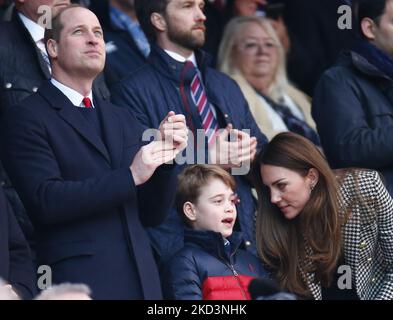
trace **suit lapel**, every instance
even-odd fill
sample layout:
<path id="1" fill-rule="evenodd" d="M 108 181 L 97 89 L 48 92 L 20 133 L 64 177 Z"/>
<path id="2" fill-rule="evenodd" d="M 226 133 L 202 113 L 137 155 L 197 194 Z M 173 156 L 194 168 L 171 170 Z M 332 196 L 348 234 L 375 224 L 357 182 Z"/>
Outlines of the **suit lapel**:
<path id="1" fill-rule="evenodd" d="M 106 148 L 104 144 L 94 128 L 83 116 L 76 107 L 72 105 L 72 104 L 64 94 L 49 82 L 47 82 L 39 89 L 39 93 L 44 97 L 53 108 L 58 110 L 59 116 L 71 126 L 88 142 L 95 147 L 95 148 L 108 162 L 110 165 L 110 159 Z"/>
<path id="2" fill-rule="evenodd" d="M 18 15 L 16 10 L 14 10 L 12 20 L 15 21 L 16 25 L 20 32 L 20 34 L 25 36 L 27 41 L 29 42 L 29 46 L 36 56 L 41 70 L 47 79 L 51 79 L 51 74 L 47 64 L 42 56 L 42 54 L 40 50 L 31 36 L 29 31 L 27 29 Z"/>
<path id="3" fill-rule="evenodd" d="M 110 155 L 112 166 L 113 168 L 117 168 L 120 166 L 123 147 L 123 141 L 122 137 L 123 137 L 121 126 L 119 122 L 120 120 L 114 110 L 110 110 L 110 108 L 115 108 L 115 107 L 106 102 L 95 97 L 95 102 L 99 107 L 100 116 L 102 125 L 103 134 L 105 138 L 106 145 Z"/>

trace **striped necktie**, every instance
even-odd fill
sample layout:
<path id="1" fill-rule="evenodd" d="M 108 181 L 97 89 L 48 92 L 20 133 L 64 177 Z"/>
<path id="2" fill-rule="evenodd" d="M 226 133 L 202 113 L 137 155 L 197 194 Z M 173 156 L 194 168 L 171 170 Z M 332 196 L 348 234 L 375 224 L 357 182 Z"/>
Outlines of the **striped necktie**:
<path id="1" fill-rule="evenodd" d="M 198 110 L 198 112 L 201 118 L 203 128 L 204 128 L 208 143 L 209 144 L 213 142 L 218 130 L 218 123 L 213 111 L 212 105 L 208 102 L 205 90 L 201 81 L 200 80 L 197 69 L 191 61 L 186 61 L 186 68 L 189 68 L 193 75 L 190 89 L 192 98 Z"/>

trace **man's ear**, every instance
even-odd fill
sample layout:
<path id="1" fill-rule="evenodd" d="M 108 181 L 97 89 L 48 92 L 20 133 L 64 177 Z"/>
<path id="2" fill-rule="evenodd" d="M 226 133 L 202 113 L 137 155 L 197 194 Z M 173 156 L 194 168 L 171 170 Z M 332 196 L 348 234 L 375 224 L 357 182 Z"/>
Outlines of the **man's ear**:
<path id="1" fill-rule="evenodd" d="M 361 22 L 361 30 L 364 36 L 369 40 L 375 40 L 375 30 L 376 26 L 374 21 L 372 19 L 368 18 L 364 18 Z"/>
<path id="2" fill-rule="evenodd" d="M 183 212 L 188 219 L 193 222 L 196 221 L 196 212 L 194 204 L 193 204 L 190 202 L 185 202 L 183 206 Z"/>
<path id="3" fill-rule="evenodd" d="M 164 32 L 165 31 L 167 26 L 164 17 L 160 14 L 156 12 L 155 12 L 151 14 L 151 22 L 156 29 L 162 32 Z"/>
<path id="4" fill-rule="evenodd" d="M 58 53 L 56 52 L 58 51 L 57 42 L 55 40 L 51 39 L 50 38 L 47 42 L 47 52 L 49 57 L 52 58 L 56 58 Z"/>

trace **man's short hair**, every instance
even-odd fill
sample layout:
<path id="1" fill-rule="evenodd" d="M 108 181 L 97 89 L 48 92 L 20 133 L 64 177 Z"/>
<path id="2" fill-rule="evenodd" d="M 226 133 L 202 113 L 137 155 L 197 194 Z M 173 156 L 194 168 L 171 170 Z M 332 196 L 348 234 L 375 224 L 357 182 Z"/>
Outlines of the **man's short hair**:
<path id="1" fill-rule="evenodd" d="M 57 43 L 60 39 L 60 35 L 64 25 L 62 24 L 61 17 L 65 11 L 66 11 L 73 8 L 82 8 L 87 9 L 81 5 L 77 4 L 72 4 L 62 9 L 56 14 L 57 15 L 52 16 L 51 24 L 51 28 L 46 28 L 44 37 L 45 45 L 49 39 L 54 39 Z"/>
<path id="2" fill-rule="evenodd" d="M 208 183 L 210 183 L 211 179 L 218 179 L 234 191 L 236 188 L 236 184 L 234 179 L 229 172 L 216 165 L 198 164 L 186 167 L 178 177 L 178 183 L 176 195 L 176 208 L 179 214 L 187 221 L 183 212 L 183 205 L 187 202 L 196 203 L 202 191 L 202 188 L 206 187 Z"/>
<path id="3" fill-rule="evenodd" d="M 386 6 L 387 2 L 392 0 L 355 0 L 354 3 L 354 10 L 359 32 L 362 37 L 364 37 L 361 27 L 361 23 L 364 18 L 369 18 L 374 21 L 379 26 L 381 16 L 385 13 Z"/>
<path id="4" fill-rule="evenodd" d="M 139 22 L 141 27 L 149 41 L 153 43 L 156 41 L 156 30 L 154 26 L 151 21 L 151 15 L 155 12 L 161 14 L 165 14 L 168 3 L 172 0 L 135 0 L 135 9 L 137 16 Z"/>
<path id="5" fill-rule="evenodd" d="M 90 297 L 91 293 L 91 291 L 87 285 L 83 284 L 78 284 L 64 283 L 62 284 L 56 285 L 42 291 L 35 299 L 36 300 L 57 300 L 62 296 L 66 294 L 84 294 Z"/>

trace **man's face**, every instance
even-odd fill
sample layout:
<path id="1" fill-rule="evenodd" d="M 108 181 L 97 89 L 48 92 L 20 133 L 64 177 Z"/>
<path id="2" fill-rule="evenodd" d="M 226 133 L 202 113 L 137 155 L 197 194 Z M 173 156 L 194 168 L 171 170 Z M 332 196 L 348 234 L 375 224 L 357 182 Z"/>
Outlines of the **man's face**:
<path id="1" fill-rule="evenodd" d="M 393 57 L 393 1 L 391 0 L 386 2 L 385 13 L 381 17 L 379 25 L 374 24 L 375 28 L 373 33 L 375 38 L 372 41 L 372 43 L 387 54 Z"/>
<path id="2" fill-rule="evenodd" d="M 21 8 L 21 12 L 29 18 L 34 21 L 37 22 L 40 16 L 43 12 L 44 8 L 42 6 L 48 6 L 52 11 L 52 16 L 55 16 L 58 12 L 61 9 L 69 5 L 70 5 L 70 0 L 28 0 L 23 2 L 23 4 L 20 8 Z M 20 5 L 22 2 L 19 1 Z M 41 13 L 39 13 L 39 9 L 40 11 Z M 41 10 L 40 9 L 41 6 Z"/>
<path id="3" fill-rule="evenodd" d="M 205 31 L 206 29 L 204 24 L 206 17 L 203 12 L 204 6 L 204 0 L 171 0 L 168 5 L 164 18 L 167 26 L 166 33 L 169 40 L 173 43 L 187 49 L 192 50 L 192 51 L 201 47 L 205 41 Z"/>
<path id="4" fill-rule="evenodd" d="M 61 19 L 63 27 L 61 31 L 59 41 L 52 44 L 55 47 L 47 52 L 52 56 L 54 65 L 58 65 L 53 69 L 54 75 L 58 72 L 74 77 L 96 78 L 94 77 L 102 71 L 105 63 L 105 47 L 102 29 L 96 16 L 90 11 L 84 8 L 70 8 L 62 14 Z"/>

